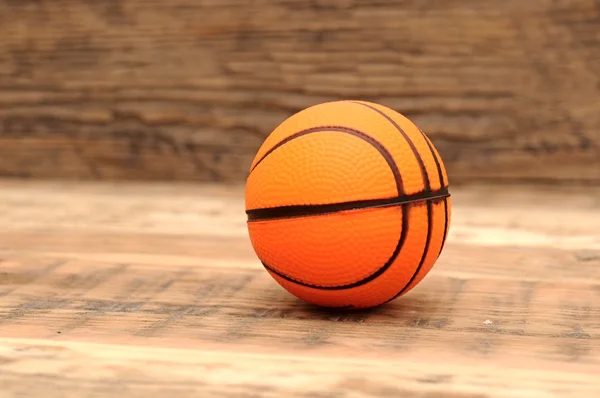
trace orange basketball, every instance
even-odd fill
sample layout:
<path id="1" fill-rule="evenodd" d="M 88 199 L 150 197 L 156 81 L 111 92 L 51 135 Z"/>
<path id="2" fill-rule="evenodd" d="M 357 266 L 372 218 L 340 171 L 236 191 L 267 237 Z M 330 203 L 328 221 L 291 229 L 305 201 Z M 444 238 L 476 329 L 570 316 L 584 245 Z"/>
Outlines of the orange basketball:
<path id="1" fill-rule="evenodd" d="M 312 106 L 293 115 L 277 127 L 266 139 L 256 155 L 247 180 L 245 197 L 249 236 L 254 250 L 268 272 L 287 291 L 301 299 L 320 306 L 366 308 L 390 301 L 413 289 L 432 268 L 442 250 L 449 229 L 451 204 L 446 171 L 439 153 L 425 134 L 407 118 L 395 111 L 382 105 L 361 101 L 335 101 Z"/>

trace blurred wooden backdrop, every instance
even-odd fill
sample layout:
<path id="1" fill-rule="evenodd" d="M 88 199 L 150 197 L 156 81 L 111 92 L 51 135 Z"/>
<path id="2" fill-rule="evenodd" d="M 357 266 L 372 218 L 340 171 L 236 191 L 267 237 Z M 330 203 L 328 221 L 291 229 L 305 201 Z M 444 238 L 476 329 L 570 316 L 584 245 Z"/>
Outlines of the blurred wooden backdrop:
<path id="1" fill-rule="evenodd" d="M 410 117 L 429 134 L 446 161 L 453 182 L 505 180 L 600 183 L 600 0 L 108 0 L 0 0 L 0 176 L 90 179 L 157 179 L 243 181 L 254 153 L 267 134 L 288 115 L 318 102 L 345 98 L 376 101 L 392 107 Z"/>

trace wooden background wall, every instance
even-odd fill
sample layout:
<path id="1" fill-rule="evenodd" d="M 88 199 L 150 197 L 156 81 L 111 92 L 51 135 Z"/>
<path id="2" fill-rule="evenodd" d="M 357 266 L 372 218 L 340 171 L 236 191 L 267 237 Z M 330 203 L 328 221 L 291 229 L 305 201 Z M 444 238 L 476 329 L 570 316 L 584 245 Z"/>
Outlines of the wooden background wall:
<path id="1" fill-rule="evenodd" d="M 392 107 L 410 117 L 429 134 L 447 163 L 453 182 L 477 180 L 568 181 L 600 183 L 600 0 L 4 0 L 0 0 L 0 176 L 106 179 L 178 179 L 244 181 L 252 157 L 266 135 L 286 117 L 307 106 L 323 101 L 348 98 L 376 101 Z"/>

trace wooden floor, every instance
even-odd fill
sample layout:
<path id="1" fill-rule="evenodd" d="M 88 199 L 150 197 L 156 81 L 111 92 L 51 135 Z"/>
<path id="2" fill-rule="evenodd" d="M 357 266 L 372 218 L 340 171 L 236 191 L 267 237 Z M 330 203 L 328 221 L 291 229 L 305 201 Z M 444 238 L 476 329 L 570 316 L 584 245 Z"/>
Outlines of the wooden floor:
<path id="1" fill-rule="evenodd" d="M 45 183 L 2 181 L 0 191 L 0 397 L 145 397 L 429 397 L 600 397 L 600 191 L 517 187 L 453 187 L 453 219 L 446 247 L 433 271 L 416 289 L 394 302 L 370 311 L 339 312 L 317 309 L 299 301 L 275 284 L 255 257 L 246 234 L 242 188 L 171 185 L 133 185 Z"/>

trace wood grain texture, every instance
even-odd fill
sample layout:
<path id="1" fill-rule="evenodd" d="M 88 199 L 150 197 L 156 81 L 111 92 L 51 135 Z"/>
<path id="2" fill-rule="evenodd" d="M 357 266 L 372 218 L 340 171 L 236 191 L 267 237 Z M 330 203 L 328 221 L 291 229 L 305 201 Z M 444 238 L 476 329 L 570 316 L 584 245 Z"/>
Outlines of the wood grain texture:
<path id="1" fill-rule="evenodd" d="M 278 286 L 256 260 L 247 236 L 241 188 L 201 185 L 87 184 L 3 181 L 0 201 L 0 390 L 3 397 L 230 397 L 461 397 L 597 397 L 600 392 L 600 303 L 600 190 L 541 188 L 531 192 L 519 187 L 473 186 L 453 190 L 453 221 L 445 250 L 431 274 L 407 296 L 375 309 L 345 312 L 318 309 L 294 298 Z"/>
<path id="2" fill-rule="evenodd" d="M 253 156 L 266 135 L 290 114 L 318 102 L 346 98 L 370 100 L 388 105 L 410 117 L 429 134 L 443 156 L 455 182 L 481 180 L 600 181 L 600 36 L 600 6 L 597 0 L 509 0 L 504 2 L 489 0 L 371 0 L 359 1 L 256 0 L 199 1 L 115 0 L 98 2 L 86 0 L 1 0 L 0 5 L 0 175 L 27 177 L 62 177 L 108 179 L 166 179 L 216 181 L 243 181 Z"/>

